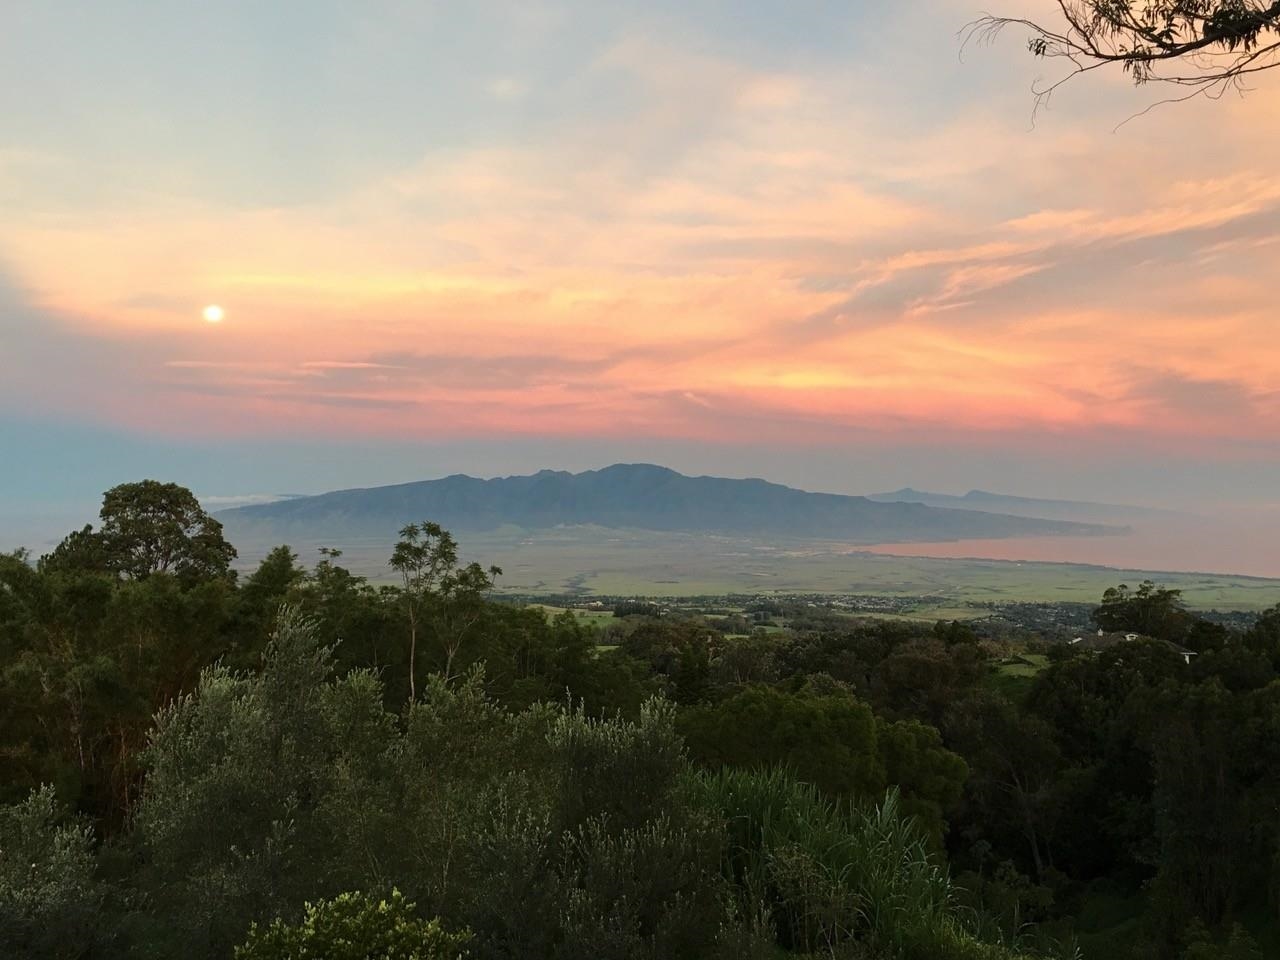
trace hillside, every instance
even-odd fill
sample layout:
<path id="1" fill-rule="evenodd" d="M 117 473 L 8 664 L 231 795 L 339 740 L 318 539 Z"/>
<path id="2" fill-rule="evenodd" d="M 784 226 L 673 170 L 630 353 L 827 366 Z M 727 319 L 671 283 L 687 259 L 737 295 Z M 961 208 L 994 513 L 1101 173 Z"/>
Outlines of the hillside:
<path id="1" fill-rule="evenodd" d="M 391 536 L 406 522 L 431 518 L 454 531 L 485 531 L 507 526 L 530 530 L 576 525 L 742 536 L 768 535 L 865 543 L 914 542 L 976 538 L 1100 535 L 1124 532 L 1123 528 L 969 510 L 944 509 L 917 503 L 879 502 L 863 497 L 806 492 L 761 480 L 686 476 L 664 467 L 644 464 L 621 464 L 577 474 L 546 470 L 536 474 L 484 480 L 462 475 L 398 485 L 340 491 L 223 511 L 217 514 L 233 540 L 238 536 Z"/>

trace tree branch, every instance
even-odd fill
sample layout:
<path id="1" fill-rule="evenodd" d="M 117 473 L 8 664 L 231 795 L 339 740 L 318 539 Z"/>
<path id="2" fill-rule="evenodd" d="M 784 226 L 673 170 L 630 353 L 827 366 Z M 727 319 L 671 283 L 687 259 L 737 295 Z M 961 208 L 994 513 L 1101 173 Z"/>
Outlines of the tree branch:
<path id="1" fill-rule="evenodd" d="M 985 14 L 962 29 L 963 46 L 971 42 L 992 43 L 1010 26 L 1029 31 L 1028 51 L 1043 59 L 1064 59 L 1072 65 L 1066 76 L 1035 92 L 1038 107 L 1061 85 L 1079 74 L 1110 66 L 1118 66 L 1138 83 L 1156 82 L 1196 88 L 1196 92 L 1219 96 L 1228 88 L 1241 89 L 1239 79 L 1280 65 L 1280 0 L 1056 0 L 1063 23 L 1049 26 L 1026 18 Z M 1191 66 L 1192 70 L 1164 70 L 1165 66 Z"/>

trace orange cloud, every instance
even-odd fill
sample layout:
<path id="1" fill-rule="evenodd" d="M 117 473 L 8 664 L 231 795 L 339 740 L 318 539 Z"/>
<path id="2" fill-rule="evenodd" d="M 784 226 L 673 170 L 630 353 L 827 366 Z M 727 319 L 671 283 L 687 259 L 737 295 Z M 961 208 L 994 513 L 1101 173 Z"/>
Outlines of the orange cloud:
<path id="1" fill-rule="evenodd" d="M 238 206 L 166 190 L 51 212 L 47 196 L 0 223 L 0 246 L 26 296 L 89 355 L 128 358 L 127 382 L 90 364 L 75 402 L 123 424 L 182 433 L 299 431 L 418 436 L 523 433 L 783 439 L 822 425 L 886 431 L 951 429 L 981 433 L 1108 430 L 1267 439 L 1279 435 L 1280 347 L 1274 346 L 1271 277 L 1279 272 L 1280 144 L 1259 131 L 1280 109 L 1274 88 L 1208 114 L 1203 104 L 1159 113 L 1114 135 L 1095 109 L 1027 131 L 1026 114 L 979 102 L 931 124 L 899 129 L 899 104 L 877 105 L 856 68 L 766 70 L 640 38 L 616 42 L 582 69 L 595 83 L 622 79 L 639 89 L 633 109 L 536 140 L 443 149 L 321 199 L 289 205 Z M 16 195 L 48 164 L 77 164 L 33 151 L 0 155 L 0 199 Z M 11 391 L 35 390 L 44 372 L 13 354 L 42 333 L 27 331 L 5 362 Z M 200 306 L 216 301 L 228 315 L 217 329 L 199 323 Z M 534 95 L 506 77 L 491 92 L 504 102 Z M 1196 134 L 1206 121 L 1222 131 L 1211 146 Z"/>

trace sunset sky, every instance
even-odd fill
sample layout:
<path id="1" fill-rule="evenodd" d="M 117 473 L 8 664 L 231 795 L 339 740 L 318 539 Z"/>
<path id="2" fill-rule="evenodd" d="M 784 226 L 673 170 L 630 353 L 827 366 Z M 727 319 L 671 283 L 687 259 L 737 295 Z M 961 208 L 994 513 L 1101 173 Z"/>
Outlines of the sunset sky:
<path id="1" fill-rule="evenodd" d="M 0 514 L 81 502 L 114 483 L 147 475 L 184 482 L 206 495 L 307 492 L 468 472 L 488 475 L 651 459 L 687 471 L 756 476 L 844 493 L 912 486 L 1189 505 L 1280 501 L 1280 77 L 1260 76 L 1247 96 L 1166 106 L 1116 127 L 1163 94 L 1099 74 L 1071 83 L 1033 122 L 1030 84 L 1053 69 L 1028 57 L 1019 35 L 961 52 L 956 32 L 979 12 L 1038 13 L 1042 0 L 855 2 L 436 3 L 427 0 L 187 2 L 9 0 L 0 50 Z"/>

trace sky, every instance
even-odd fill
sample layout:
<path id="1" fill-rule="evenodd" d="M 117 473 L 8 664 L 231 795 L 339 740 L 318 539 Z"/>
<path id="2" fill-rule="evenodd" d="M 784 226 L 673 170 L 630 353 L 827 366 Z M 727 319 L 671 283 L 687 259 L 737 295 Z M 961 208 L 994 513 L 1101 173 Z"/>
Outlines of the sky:
<path id="1" fill-rule="evenodd" d="M 1280 248 L 1280 76 L 1259 75 L 1247 95 L 1169 105 L 1135 117 L 1163 94 L 1102 73 L 1075 80 L 1036 113 L 1030 86 L 1054 71 L 1027 55 L 1020 35 L 962 49 L 958 32 L 980 12 L 1044 13 L 1045 0 L 565 3 L 344 0 L 188 2 L 6 0 L 0 59 L 0 524 L 82 509 L 111 484 L 148 476 L 181 481 L 207 497 L 314 491 L 465 473 L 496 475 L 644 460 L 691 472 L 763 477 L 819 490 L 857 494 L 906 486 L 1273 512 L 1280 492 L 1280 341 L 1275 337 Z"/>

